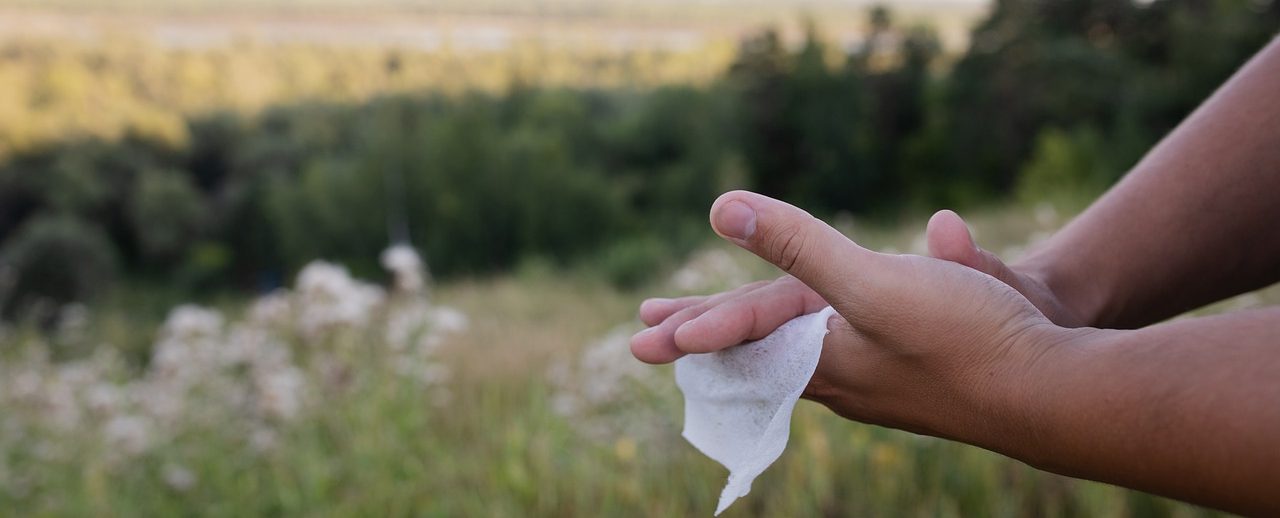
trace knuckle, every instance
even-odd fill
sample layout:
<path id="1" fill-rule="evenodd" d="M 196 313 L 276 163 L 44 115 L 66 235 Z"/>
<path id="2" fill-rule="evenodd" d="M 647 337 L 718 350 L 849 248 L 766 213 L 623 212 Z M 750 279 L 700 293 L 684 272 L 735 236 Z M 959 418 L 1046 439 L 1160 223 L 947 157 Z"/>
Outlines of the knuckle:
<path id="1" fill-rule="evenodd" d="M 772 262 L 788 273 L 793 273 L 798 266 L 802 266 L 802 260 L 809 245 L 807 236 L 798 225 L 788 225 L 779 229 L 771 237 L 766 251 Z"/>

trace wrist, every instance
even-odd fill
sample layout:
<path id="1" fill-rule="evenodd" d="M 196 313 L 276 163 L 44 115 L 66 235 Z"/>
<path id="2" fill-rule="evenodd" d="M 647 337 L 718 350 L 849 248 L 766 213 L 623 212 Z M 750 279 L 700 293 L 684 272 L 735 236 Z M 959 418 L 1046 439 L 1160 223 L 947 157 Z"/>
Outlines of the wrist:
<path id="1" fill-rule="evenodd" d="M 1030 255 L 1012 268 L 1030 282 L 1039 286 L 1053 302 L 1055 315 L 1049 315 L 1057 324 L 1067 327 L 1096 327 L 1101 325 L 1105 306 L 1110 298 L 1106 288 L 1109 284 L 1101 279 L 1097 271 L 1087 275 L 1074 265 L 1068 264 L 1060 258 L 1069 256 L 1062 253 L 1048 252 Z"/>
<path id="2" fill-rule="evenodd" d="M 1009 361 L 990 377 L 1000 380 L 989 387 L 983 407 L 987 409 L 984 426 L 978 429 L 982 435 L 968 442 L 1022 461 L 1039 468 L 1051 468 L 1059 456 L 1054 453 L 1055 437 L 1060 431 L 1057 413 L 1061 396 L 1074 390 L 1067 386 L 1079 379 L 1078 370 L 1088 344 L 1096 342 L 1104 331 L 1093 328 L 1070 328 L 1047 323 L 1030 327 L 1010 346 Z"/>
<path id="3" fill-rule="evenodd" d="M 1074 328 L 1050 325 L 1031 330 L 1023 344 L 1033 357 L 1016 376 L 1011 377 L 1012 388 L 1006 404 L 1013 423 L 1006 432 L 1005 442 L 993 450 L 1022 461 L 1037 468 L 1058 473 L 1068 473 L 1072 470 L 1063 461 L 1072 459 L 1071 445 L 1073 415 L 1078 409 L 1070 401 L 1089 390 L 1079 384 L 1094 382 L 1090 363 L 1110 335 L 1118 332 L 1088 327 Z"/>

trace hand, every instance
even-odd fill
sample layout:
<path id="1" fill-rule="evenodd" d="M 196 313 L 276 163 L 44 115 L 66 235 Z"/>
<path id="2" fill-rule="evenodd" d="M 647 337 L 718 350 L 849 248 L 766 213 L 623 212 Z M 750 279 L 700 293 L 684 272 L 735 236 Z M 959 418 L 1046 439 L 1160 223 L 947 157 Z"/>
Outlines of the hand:
<path id="1" fill-rule="evenodd" d="M 1044 276 L 1038 269 L 1026 264 L 1009 267 L 997 256 L 977 246 L 964 221 L 955 212 L 944 210 L 934 214 L 927 225 L 926 239 L 931 256 L 963 265 L 987 274 L 1016 289 L 1053 322 L 1063 327 L 1083 327 L 1091 324 L 1079 309 L 1072 306 L 1050 288 Z"/>
<path id="2" fill-rule="evenodd" d="M 991 446 L 989 438 L 1000 437 L 1004 447 L 1025 420 L 1023 399 L 1038 368 L 1053 351 L 1061 331 L 1019 292 L 993 277 L 957 263 L 928 257 L 885 255 L 862 248 L 832 228 L 793 206 L 753 193 L 738 191 L 722 195 L 712 207 L 711 220 L 716 233 L 791 274 L 772 282 L 755 283 L 711 297 L 648 301 L 641 307 L 641 319 L 651 327 L 632 338 L 632 353 L 650 364 L 670 362 L 685 354 L 711 352 L 763 337 L 791 318 L 831 305 L 840 313 L 831 320 L 817 370 L 805 394 L 846 418 Z"/>

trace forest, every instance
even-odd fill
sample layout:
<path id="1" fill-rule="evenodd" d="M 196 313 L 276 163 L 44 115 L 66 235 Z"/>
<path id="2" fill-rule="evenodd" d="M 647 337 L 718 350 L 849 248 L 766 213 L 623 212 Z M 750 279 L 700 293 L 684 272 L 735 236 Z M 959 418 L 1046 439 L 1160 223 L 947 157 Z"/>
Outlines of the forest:
<path id="1" fill-rule="evenodd" d="M 705 211 L 718 192 L 747 187 L 800 205 L 823 217 L 845 215 L 891 221 L 924 209 L 1094 195 L 1113 182 L 1280 27 L 1280 2 L 1252 0 L 1069 0 L 1000 0 L 971 32 L 969 48 L 955 55 L 944 52 L 930 26 L 901 23 L 885 6 L 868 10 L 866 39 L 849 48 L 827 42 L 816 19 L 796 42 L 765 26 L 732 49 L 632 52 L 620 57 L 537 47 L 480 56 L 394 49 L 352 50 L 239 42 L 232 48 L 168 48 L 125 39 L 104 45 L 37 39 L 0 42 L 0 201 L 0 310 L 9 317 L 37 317 L 71 301 L 89 301 L 120 282 L 149 281 L 188 293 L 261 292 L 283 285 L 305 262 L 322 257 L 376 276 L 378 251 L 395 242 L 413 242 L 438 277 L 474 276 L 537 264 L 590 269 L 625 288 L 658 265 L 672 265 L 706 238 Z"/>

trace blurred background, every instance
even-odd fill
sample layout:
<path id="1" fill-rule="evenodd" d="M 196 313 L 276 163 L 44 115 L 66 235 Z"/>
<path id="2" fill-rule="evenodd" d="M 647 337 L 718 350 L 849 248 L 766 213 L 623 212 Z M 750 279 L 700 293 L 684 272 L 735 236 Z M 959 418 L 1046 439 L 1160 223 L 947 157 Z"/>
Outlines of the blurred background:
<path id="1" fill-rule="evenodd" d="M 724 190 L 745 187 L 804 206 L 870 248 L 922 254 L 924 220 L 935 208 L 960 208 L 986 246 L 1010 260 L 1049 235 L 1113 182 L 1280 28 L 1280 2 L 1273 0 L 757 0 L 0 0 L 0 515 L 208 515 L 645 516 L 710 515 L 726 473 L 680 439 L 681 403 L 668 367 L 642 366 L 626 350 L 641 298 L 717 291 L 778 272 L 715 240 L 705 221 L 710 202 Z M 848 422 L 806 402 L 797 410 L 790 448 L 729 516 L 1196 516 L 1204 510 L 1116 488 L 1049 475 L 979 449 Z M 1274 288 L 1216 304 L 1210 312 L 1280 301 Z"/>

